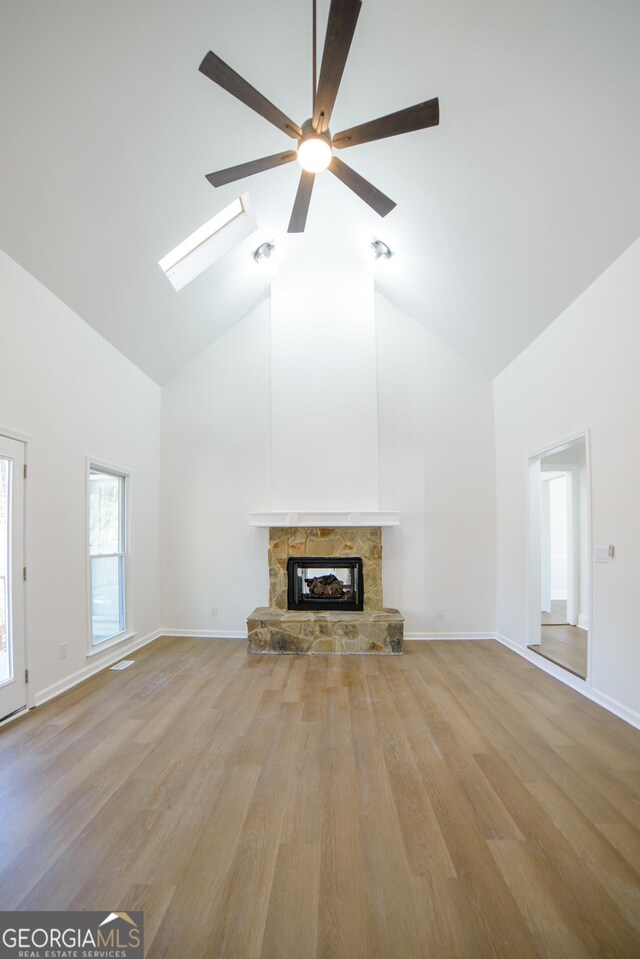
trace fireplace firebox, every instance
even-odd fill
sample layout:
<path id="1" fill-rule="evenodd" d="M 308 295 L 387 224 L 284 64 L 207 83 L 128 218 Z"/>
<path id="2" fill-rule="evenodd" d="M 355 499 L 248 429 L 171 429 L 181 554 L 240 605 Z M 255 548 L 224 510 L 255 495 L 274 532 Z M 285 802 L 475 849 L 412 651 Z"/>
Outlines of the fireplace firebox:
<path id="1" fill-rule="evenodd" d="M 304 557 L 298 558 L 290 557 L 287 562 L 288 584 L 288 610 L 335 610 L 362 611 L 364 599 L 363 560 L 358 557 Z"/>

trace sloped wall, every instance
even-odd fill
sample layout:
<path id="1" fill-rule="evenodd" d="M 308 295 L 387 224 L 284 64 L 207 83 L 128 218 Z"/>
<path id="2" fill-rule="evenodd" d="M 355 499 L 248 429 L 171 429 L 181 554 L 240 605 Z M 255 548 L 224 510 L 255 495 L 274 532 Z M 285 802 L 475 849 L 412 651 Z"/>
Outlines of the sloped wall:
<path id="1" fill-rule="evenodd" d="M 640 507 L 638 501 L 638 476 L 640 472 L 640 445 L 637 438 L 640 420 L 640 380 L 637 373 L 640 348 L 640 240 L 635 243 L 494 381 L 496 427 L 498 534 L 497 596 L 497 630 L 510 641 L 523 649 L 527 642 L 527 548 L 526 457 L 588 427 L 591 439 L 592 545 L 616 546 L 616 558 L 606 565 L 592 564 L 593 619 L 591 623 L 592 667 L 589 683 L 603 701 L 628 711 L 640 722 L 640 646 L 637 641 L 636 599 L 640 566 Z"/>
<path id="2" fill-rule="evenodd" d="M 0 427 L 29 435 L 29 475 L 27 487 L 27 635 L 32 703 L 84 677 L 84 670 L 96 667 L 101 656 L 88 658 L 86 456 L 130 470 L 131 474 L 129 504 L 131 540 L 129 563 L 132 623 L 139 640 L 159 628 L 159 478 L 160 388 L 21 267 L 0 251 L 0 314 L 2 318 L 2 341 L 0 351 Z M 60 659 L 60 644 L 66 644 L 66 658 Z M 112 649 L 105 658 L 117 656 Z"/>
<path id="3" fill-rule="evenodd" d="M 380 509 L 400 509 L 402 525 L 385 531 L 383 570 L 385 602 L 402 610 L 407 620 L 407 633 L 491 635 L 495 628 L 495 455 L 491 382 L 478 370 L 380 295 L 376 297 L 380 442 Z"/>
<path id="4" fill-rule="evenodd" d="M 291 414 L 305 420 L 305 377 L 293 352 L 272 357 L 284 337 L 271 325 L 270 304 L 265 302 L 174 377 L 163 388 L 162 490 L 163 622 L 167 628 L 216 634 L 244 635 L 246 615 L 268 602 L 267 530 L 249 527 L 249 512 L 277 508 L 272 496 L 282 497 L 283 508 L 294 508 L 284 498 L 285 486 L 324 490 L 333 473 L 366 479 L 364 494 L 381 509 L 400 510 L 401 526 L 383 530 L 384 600 L 405 613 L 407 634 L 488 634 L 494 630 L 495 584 L 495 513 L 493 415 L 491 382 L 413 320 L 375 296 L 375 335 L 367 341 L 374 350 L 372 370 L 369 346 L 364 352 L 365 368 L 351 378 L 352 390 L 365 388 L 365 402 L 353 398 L 364 445 L 329 430 L 311 444 L 284 431 Z M 335 423 L 349 422 L 349 383 L 342 369 L 336 391 L 337 374 L 325 358 L 320 371 L 327 388 L 323 415 Z M 274 400 L 272 375 L 275 368 L 280 381 L 292 384 L 294 411 Z M 339 508 L 363 509 L 354 485 L 348 503 L 334 501 Z M 296 317 L 295 302 L 290 303 L 290 317 Z M 298 303 L 297 322 L 305 322 Z M 322 508 L 313 499 L 308 508 Z"/>
<path id="5" fill-rule="evenodd" d="M 162 466 L 161 525 L 163 625 L 168 628 L 221 633 L 245 631 L 248 612 L 266 603 L 268 594 L 267 530 L 249 526 L 249 511 L 270 509 L 270 309 L 268 301 L 257 308 L 176 375 L 162 389 Z"/>

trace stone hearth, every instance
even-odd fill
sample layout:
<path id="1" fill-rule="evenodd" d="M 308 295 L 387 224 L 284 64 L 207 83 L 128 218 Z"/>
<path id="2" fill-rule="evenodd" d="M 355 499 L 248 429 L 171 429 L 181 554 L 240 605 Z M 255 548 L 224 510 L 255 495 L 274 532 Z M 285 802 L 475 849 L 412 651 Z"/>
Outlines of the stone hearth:
<path id="1" fill-rule="evenodd" d="M 403 618 L 397 610 L 383 609 L 367 613 L 326 611 L 313 613 L 291 610 L 284 611 L 258 607 L 248 620 L 249 653 L 293 653 L 316 654 L 322 653 L 353 654 L 397 654 L 403 652 Z"/>
<path id="2" fill-rule="evenodd" d="M 398 610 L 384 608 L 382 604 L 382 529 L 378 527 L 325 527 L 301 528 L 282 527 L 269 529 L 269 607 L 258 607 L 248 618 L 248 653 L 308 654 L 402 654 L 404 619 Z M 363 558 L 364 610 L 360 612 L 333 610 L 319 612 L 288 609 L 287 560 L 291 557 L 356 557 Z"/>

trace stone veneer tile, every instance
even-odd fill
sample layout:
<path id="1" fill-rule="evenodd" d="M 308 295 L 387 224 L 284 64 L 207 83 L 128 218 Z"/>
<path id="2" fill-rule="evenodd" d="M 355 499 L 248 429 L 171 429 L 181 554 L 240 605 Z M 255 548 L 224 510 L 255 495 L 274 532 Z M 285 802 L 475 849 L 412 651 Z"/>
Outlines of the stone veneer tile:
<path id="1" fill-rule="evenodd" d="M 248 653 L 302 654 L 381 654 L 392 655 L 401 654 L 403 650 L 403 617 L 396 609 L 380 609 L 370 613 L 341 613 L 337 612 L 309 613 L 301 611 L 281 611 L 270 608 L 257 608 L 248 619 Z"/>
<path id="2" fill-rule="evenodd" d="M 382 609 L 382 528 L 376 527 L 341 528 L 270 528 L 269 533 L 269 551 L 268 555 L 270 590 L 269 598 L 270 606 L 282 610 L 287 609 L 287 561 L 289 557 L 331 557 L 360 556 L 363 560 L 364 596 L 364 611 Z"/>

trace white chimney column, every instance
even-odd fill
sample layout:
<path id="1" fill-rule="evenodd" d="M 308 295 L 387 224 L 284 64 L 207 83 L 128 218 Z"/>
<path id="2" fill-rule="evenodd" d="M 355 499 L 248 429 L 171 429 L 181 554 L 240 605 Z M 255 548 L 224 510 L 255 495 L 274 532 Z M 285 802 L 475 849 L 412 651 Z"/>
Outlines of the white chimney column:
<path id="1" fill-rule="evenodd" d="M 379 510 L 377 383 L 374 278 L 335 258 L 313 258 L 273 280 L 271 295 L 271 509 L 292 511 Z"/>

